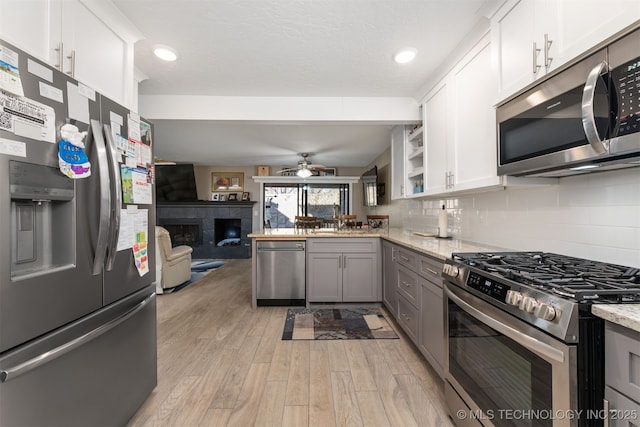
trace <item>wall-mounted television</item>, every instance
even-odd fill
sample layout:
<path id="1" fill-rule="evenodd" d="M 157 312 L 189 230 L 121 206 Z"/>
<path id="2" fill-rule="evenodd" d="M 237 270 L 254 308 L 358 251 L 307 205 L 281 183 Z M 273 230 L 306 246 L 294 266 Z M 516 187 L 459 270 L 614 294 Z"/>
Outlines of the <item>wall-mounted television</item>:
<path id="1" fill-rule="evenodd" d="M 378 191 L 377 166 L 374 166 L 373 168 L 365 172 L 361 177 L 363 184 L 363 200 L 364 206 L 378 206 Z"/>
<path id="2" fill-rule="evenodd" d="M 174 165 L 155 165 L 156 196 L 156 203 L 167 202 L 193 202 L 198 200 L 196 188 L 196 183 L 193 164 L 178 164 Z"/>

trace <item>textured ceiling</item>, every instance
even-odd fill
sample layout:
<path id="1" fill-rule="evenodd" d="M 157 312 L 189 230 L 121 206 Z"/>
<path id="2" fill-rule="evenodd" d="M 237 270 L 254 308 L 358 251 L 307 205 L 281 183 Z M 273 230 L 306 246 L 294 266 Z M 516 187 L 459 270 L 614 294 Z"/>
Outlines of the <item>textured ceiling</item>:
<path id="1" fill-rule="evenodd" d="M 220 96 L 385 97 L 416 97 L 421 87 L 466 35 L 482 18 L 482 10 L 488 3 L 484 0 L 146 0 L 114 0 L 114 4 L 134 23 L 145 37 L 135 48 L 135 66 L 150 78 L 139 85 L 139 94 L 210 95 Z M 341 161 L 356 165 L 353 151 L 365 153 L 370 161 L 385 148 L 374 142 L 377 153 L 372 153 L 371 132 L 379 132 L 376 141 L 389 137 L 389 127 L 375 124 L 369 128 L 363 125 L 348 131 L 351 140 L 343 139 L 345 150 Z M 282 126 L 263 126 L 248 133 L 265 136 L 254 138 L 255 146 L 269 147 L 269 140 L 276 140 L 296 151 L 300 151 L 292 137 L 298 132 Z M 213 159 L 196 157 L 196 141 L 187 145 L 178 153 L 167 145 L 171 142 L 157 132 L 156 152 L 162 157 L 189 161 L 190 147 L 194 147 L 192 160 L 212 164 Z M 179 51 L 179 61 L 166 64 L 152 56 L 151 47 L 156 44 L 170 45 Z M 399 49 L 408 46 L 416 48 L 419 54 L 413 64 L 395 65 L 391 56 Z M 231 125 L 206 122 L 209 130 L 202 130 L 205 135 L 215 135 L 217 126 L 225 126 L 219 132 L 228 132 Z M 326 151 L 335 147 L 327 140 L 327 146 L 310 147 L 304 151 Z M 346 130 L 343 125 L 332 130 L 325 129 L 323 134 L 330 135 Z M 225 162 L 233 157 L 240 158 L 240 151 L 225 153 Z M 172 121 L 170 126 L 176 131 L 186 123 Z M 356 160 L 360 165 L 366 160 L 361 157 Z M 356 129 L 364 132 L 358 137 Z M 362 150 L 348 149 L 349 145 Z"/>

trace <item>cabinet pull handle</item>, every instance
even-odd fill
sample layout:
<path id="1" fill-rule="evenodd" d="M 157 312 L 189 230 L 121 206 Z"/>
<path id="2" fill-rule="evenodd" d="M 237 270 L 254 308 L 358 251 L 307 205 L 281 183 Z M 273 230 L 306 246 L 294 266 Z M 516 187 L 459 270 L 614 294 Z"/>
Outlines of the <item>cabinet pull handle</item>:
<path id="1" fill-rule="evenodd" d="M 396 261 L 396 256 L 395 252 L 396 252 L 395 248 L 392 247 L 391 250 L 391 257 L 392 261 Z"/>
<path id="2" fill-rule="evenodd" d="M 59 71 L 63 71 L 63 64 L 62 66 L 64 59 L 63 46 L 63 42 L 60 42 L 56 48 L 54 49 L 58 54 L 58 62 L 55 66 Z"/>
<path id="3" fill-rule="evenodd" d="M 342 256 L 344 257 L 343 264 L 343 268 L 347 268 L 347 260 L 346 255 Z"/>
<path id="4" fill-rule="evenodd" d="M 424 267 L 424 269 L 433 274 L 437 276 L 439 274 L 438 272 L 427 267 Z"/>
<path id="5" fill-rule="evenodd" d="M 411 287 L 411 284 L 405 281 L 402 281 L 402 284 L 406 287 Z"/>
<path id="6" fill-rule="evenodd" d="M 409 260 L 408 258 L 402 255 L 400 255 L 400 258 L 404 261 L 408 262 Z"/>
<path id="7" fill-rule="evenodd" d="M 340 255 L 338 259 L 338 268 L 341 269 L 342 267 L 342 255 Z"/>
<path id="8" fill-rule="evenodd" d="M 533 42 L 533 62 L 532 60 L 533 66 L 533 71 L 532 69 L 534 76 L 538 72 L 541 67 L 541 66 L 537 64 L 537 57 L 541 50 L 542 49 L 537 48 L 536 43 L 537 42 Z"/>
<path id="9" fill-rule="evenodd" d="M 544 35 L 544 58 L 545 68 L 548 70 L 550 66 L 553 59 L 553 58 L 549 56 L 549 50 L 553 42 L 552 40 L 549 40 L 548 35 L 546 32 Z"/>
<path id="10" fill-rule="evenodd" d="M 66 73 L 69 75 L 73 78 L 75 78 L 75 50 L 72 50 L 70 55 L 66 57 L 70 60 L 70 71 Z"/>

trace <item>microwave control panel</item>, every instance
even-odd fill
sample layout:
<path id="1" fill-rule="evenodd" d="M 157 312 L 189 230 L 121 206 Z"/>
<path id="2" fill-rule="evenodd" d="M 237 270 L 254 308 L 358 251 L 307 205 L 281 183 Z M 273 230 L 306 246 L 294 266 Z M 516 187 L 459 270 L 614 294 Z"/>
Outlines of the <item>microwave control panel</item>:
<path id="1" fill-rule="evenodd" d="M 618 129 L 615 136 L 620 136 L 640 132 L 640 57 L 615 68 L 612 72 L 613 82 L 617 89 L 619 99 L 618 100 L 619 109 L 618 114 Z"/>

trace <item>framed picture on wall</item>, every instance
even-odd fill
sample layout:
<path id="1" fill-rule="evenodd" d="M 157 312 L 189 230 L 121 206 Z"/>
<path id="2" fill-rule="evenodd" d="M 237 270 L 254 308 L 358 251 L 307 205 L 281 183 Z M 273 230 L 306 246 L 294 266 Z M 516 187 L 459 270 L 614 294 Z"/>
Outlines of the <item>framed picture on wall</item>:
<path id="1" fill-rule="evenodd" d="M 244 192 L 243 191 L 241 200 L 244 201 L 249 201 L 250 199 L 250 193 L 248 192 Z"/>
<path id="2" fill-rule="evenodd" d="M 228 196 L 228 201 L 237 201 L 238 199 L 238 194 L 236 193 L 229 193 Z"/>
<path id="3" fill-rule="evenodd" d="M 242 192 L 244 188 L 244 173 L 240 172 L 212 172 L 212 177 L 211 192 Z"/>
<path id="4" fill-rule="evenodd" d="M 220 193 L 219 197 L 219 201 L 227 201 L 227 194 L 223 193 Z"/>
<path id="5" fill-rule="evenodd" d="M 220 194 L 218 193 L 211 193 L 211 201 L 219 201 L 219 198 Z"/>

